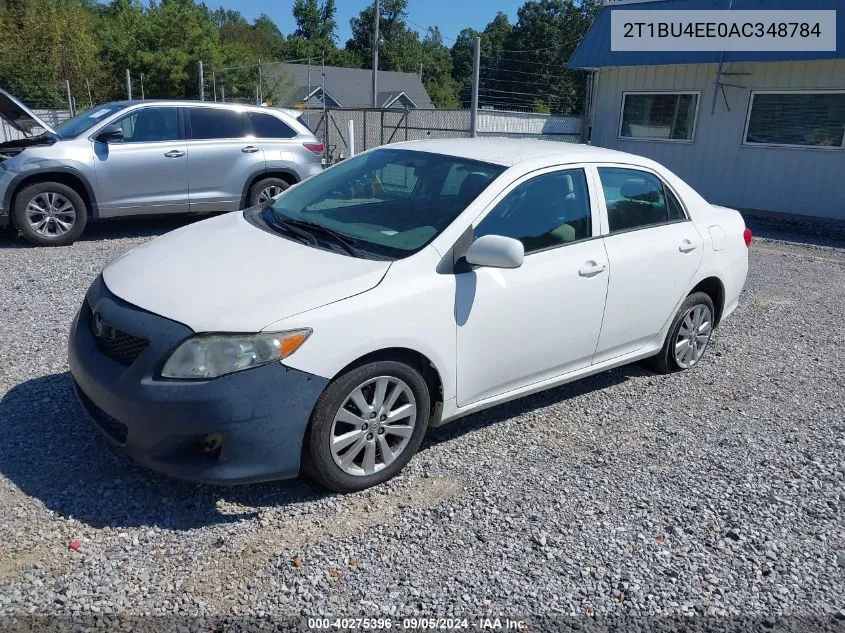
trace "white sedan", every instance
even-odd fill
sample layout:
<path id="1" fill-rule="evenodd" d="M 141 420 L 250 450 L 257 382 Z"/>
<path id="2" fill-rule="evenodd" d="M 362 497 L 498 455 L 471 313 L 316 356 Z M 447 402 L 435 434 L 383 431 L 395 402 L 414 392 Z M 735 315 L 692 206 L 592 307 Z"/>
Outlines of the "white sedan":
<path id="1" fill-rule="evenodd" d="M 395 143 L 350 158 L 255 208 L 225 214 L 173 231 L 114 260 L 92 284 L 70 332 L 69 361 L 79 401 L 104 435 L 138 461 L 170 475 L 203 482 L 242 483 L 294 477 L 303 469 L 325 487 L 344 492 L 363 489 L 394 477 L 412 457 L 427 430 L 469 413 L 627 363 L 647 358 L 661 372 L 689 369 L 700 362 L 715 328 L 734 311 L 746 279 L 751 235 L 738 211 L 711 205 L 669 170 L 646 158 L 597 148 L 544 141 L 488 139 L 456 139 Z"/>

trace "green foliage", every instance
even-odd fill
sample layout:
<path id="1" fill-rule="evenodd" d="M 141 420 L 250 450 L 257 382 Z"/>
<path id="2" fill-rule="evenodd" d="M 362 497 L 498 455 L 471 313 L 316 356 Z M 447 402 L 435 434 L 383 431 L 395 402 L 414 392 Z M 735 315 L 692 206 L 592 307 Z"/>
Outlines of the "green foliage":
<path id="1" fill-rule="evenodd" d="M 507 16 L 499 12 L 480 34 L 468 29 L 463 30 L 451 51 L 453 62 L 452 76 L 458 84 L 461 104 L 469 106 L 472 75 L 472 54 L 474 37 L 481 36 L 480 104 L 503 108 L 528 109 L 540 112 L 567 113 L 579 112 L 583 106 L 586 76 L 584 72 L 567 70 L 566 63 L 602 6 L 599 0 L 527 0 L 518 11 L 516 25 L 509 24 Z"/>
<path id="2" fill-rule="evenodd" d="M 205 2 L 191 0 L 0 0 L 0 86 L 36 107 L 66 107 L 65 80 L 69 80 L 79 107 L 87 105 L 89 88 L 94 102 L 126 98 L 125 70 L 132 71 L 134 96 L 139 94 L 138 81 L 143 74 L 145 97 L 197 98 L 198 94 L 198 61 L 204 64 L 206 98 L 225 92 L 227 99 L 254 100 L 260 77 L 262 95 L 278 103 L 295 98 L 292 78 L 281 72 L 277 61 L 311 59 L 315 65 L 324 60 L 326 65 L 366 68 L 371 67 L 374 19 L 372 2 L 360 0 L 362 11 L 350 21 L 352 36 L 342 49 L 336 45 L 336 0 L 293 0 L 292 11 L 298 28 L 287 38 L 266 14 L 249 22 L 237 9 L 209 9 Z M 409 0 L 383 0 L 380 21 L 379 69 L 419 73 L 430 96 L 437 107 L 467 107 L 470 101 L 474 37 L 480 37 L 482 58 L 480 104 L 555 112 L 577 112 L 583 103 L 584 74 L 566 70 L 566 62 L 601 7 L 600 0 L 527 0 L 519 10 L 516 23 L 511 25 L 506 14 L 499 12 L 482 31 L 463 29 L 450 49 L 437 27 L 430 27 L 423 37 L 407 22 Z"/>
<path id="3" fill-rule="evenodd" d="M 322 40 L 334 43 L 337 24 L 335 19 L 336 9 L 334 0 L 324 0 L 320 2 L 316 0 L 295 0 L 293 8 L 293 14 L 298 26 L 293 35 L 309 40 Z"/>

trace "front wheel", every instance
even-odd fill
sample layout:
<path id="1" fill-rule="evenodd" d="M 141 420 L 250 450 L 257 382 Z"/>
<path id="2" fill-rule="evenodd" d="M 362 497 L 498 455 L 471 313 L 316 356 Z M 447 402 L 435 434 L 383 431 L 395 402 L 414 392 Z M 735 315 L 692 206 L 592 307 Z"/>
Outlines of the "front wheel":
<path id="1" fill-rule="evenodd" d="M 698 363 L 708 346 L 714 327 L 715 310 L 711 297 L 701 291 L 688 296 L 677 313 L 668 332 L 664 345 L 659 354 L 649 360 L 652 367 L 662 373 L 667 373 L 689 369 Z"/>
<path id="2" fill-rule="evenodd" d="M 27 240 L 37 245 L 48 246 L 57 246 L 71 244 L 80 236 L 86 226 L 87 212 L 84 201 L 76 191 L 65 184 L 53 182 L 40 182 L 25 187 L 16 195 L 13 211 L 13 218 L 16 227 Z"/>
<path id="3" fill-rule="evenodd" d="M 306 472 L 321 485 L 336 492 L 354 492 L 385 482 L 397 474 L 408 462 L 417 450 L 428 425 L 430 408 L 430 395 L 425 381 L 417 370 L 401 362 L 379 361 L 353 369 L 339 377 L 328 386 L 315 407 L 305 441 L 303 465 Z"/>

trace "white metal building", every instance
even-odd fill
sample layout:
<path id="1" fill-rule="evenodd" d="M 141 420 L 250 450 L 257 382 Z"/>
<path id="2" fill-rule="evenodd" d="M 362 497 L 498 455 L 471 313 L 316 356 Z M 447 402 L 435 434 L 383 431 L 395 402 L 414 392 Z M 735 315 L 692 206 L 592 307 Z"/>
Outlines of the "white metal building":
<path id="1" fill-rule="evenodd" d="M 767 0 L 765 8 L 793 9 L 804 8 L 832 9 L 837 3 L 838 51 L 823 53 L 733 53 L 651 52 L 623 53 L 610 51 L 610 12 L 636 8 L 709 9 L 728 8 L 726 0 L 665 0 L 630 6 L 606 6 L 571 59 L 570 67 L 592 69 L 590 116 L 592 144 L 648 156 L 666 165 L 713 203 L 750 210 L 841 219 L 845 220 L 845 28 L 845 4 L 839 0 Z M 761 8 L 759 0 L 733 0 L 733 8 Z"/>

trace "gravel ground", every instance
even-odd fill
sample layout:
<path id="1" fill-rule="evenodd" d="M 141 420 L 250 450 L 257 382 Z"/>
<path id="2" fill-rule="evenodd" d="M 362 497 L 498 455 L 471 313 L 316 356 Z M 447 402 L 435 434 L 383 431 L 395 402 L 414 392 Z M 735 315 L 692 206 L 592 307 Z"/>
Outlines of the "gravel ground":
<path id="1" fill-rule="evenodd" d="M 845 324 L 845 242 L 835 228 L 815 235 L 768 226 L 752 246 L 750 276 L 739 309 L 717 332 L 704 363 L 689 372 L 659 377 L 632 365 L 475 415 L 434 431 L 404 473 L 387 485 L 350 496 L 328 496 L 304 480 L 226 489 L 185 484 L 152 473 L 111 452 L 73 401 L 65 357 L 68 326 L 91 280 L 112 257 L 189 220 L 94 224 L 84 241 L 59 250 L 25 247 L 8 232 L 0 237 L 0 517 L 0 616 L 81 615 L 111 627 L 116 616 L 220 616 L 239 623 L 280 615 L 385 616 L 575 616 L 574 625 L 623 617 L 634 623 L 710 622 L 716 631 L 738 621 L 749 630 L 794 630 L 796 618 L 816 618 L 814 627 L 845 631 L 845 354 L 841 339 Z"/>

